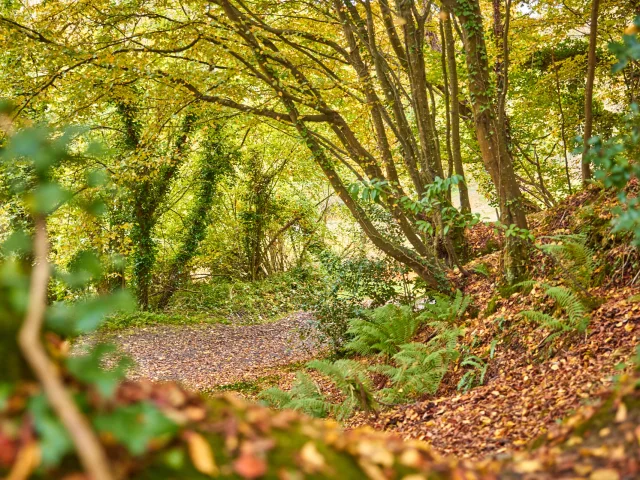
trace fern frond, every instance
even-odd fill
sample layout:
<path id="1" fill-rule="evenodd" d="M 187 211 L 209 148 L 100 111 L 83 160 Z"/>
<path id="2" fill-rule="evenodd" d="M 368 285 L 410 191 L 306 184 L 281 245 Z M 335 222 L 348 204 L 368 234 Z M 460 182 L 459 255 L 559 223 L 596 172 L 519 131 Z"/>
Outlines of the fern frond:
<path id="1" fill-rule="evenodd" d="M 553 299 L 563 310 L 567 312 L 570 323 L 576 323 L 587 315 L 587 310 L 580 299 L 570 290 L 564 287 L 555 286 L 557 287 L 551 287 L 546 290 L 546 295 Z"/>
<path id="2" fill-rule="evenodd" d="M 512 287 L 514 291 L 530 292 L 535 286 L 540 285 L 540 283 L 534 280 L 523 280 L 513 285 Z"/>
<path id="3" fill-rule="evenodd" d="M 365 319 L 354 319 L 350 321 L 347 333 L 354 338 L 344 346 L 349 350 L 362 355 L 378 354 L 385 355 L 389 357 L 396 353 L 400 344 L 405 343 L 415 335 L 422 321 L 411 310 L 408 306 L 399 307 L 394 305 L 386 305 L 367 313 Z"/>
<path id="4" fill-rule="evenodd" d="M 575 234 L 571 235 L 559 235 L 541 238 L 550 239 L 553 243 L 539 245 L 540 249 L 555 259 L 571 276 L 568 280 L 575 283 L 577 282 L 581 288 L 588 288 L 593 282 L 593 273 L 595 268 L 594 255 L 594 251 L 586 245 L 587 237 L 583 234 Z"/>
<path id="5" fill-rule="evenodd" d="M 432 301 L 424 305 L 424 308 L 419 317 L 423 322 L 434 321 L 438 321 L 452 323 L 461 318 L 466 311 L 471 301 L 471 297 L 463 295 L 459 289 L 454 298 L 449 297 L 442 295 L 436 294 L 432 296 Z"/>
<path id="6" fill-rule="evenodd" d="M 567 327 L 565 323 L 557 319 L 552 316 L 542 312 L 536 311 L 523 311 L 519 313 L 528 320 L 532 321 L 539 324 L 544 327 L 554 331 L 557 330 L 561 331 L 565 331 Z"/>
<path id="7" fill-rule="evenodd" d="M 269 406 L 273 408 L 281 409 L 285 408 L 290 403 L 292 398 L 290 394 L 276 387 L 272 387 L 268 389 L 261 392 L 258 396 L 259 399 L 263 401 Z"/>
<path id="8" fill-rule="evenodd" d="M 286 408 L 297 410 L 316 418 L 325 418 L 330 410 L 330 404 L 323 399 L 325 398 L 310 398 L 302 397 L 294 399 L 288 404 Z"/>

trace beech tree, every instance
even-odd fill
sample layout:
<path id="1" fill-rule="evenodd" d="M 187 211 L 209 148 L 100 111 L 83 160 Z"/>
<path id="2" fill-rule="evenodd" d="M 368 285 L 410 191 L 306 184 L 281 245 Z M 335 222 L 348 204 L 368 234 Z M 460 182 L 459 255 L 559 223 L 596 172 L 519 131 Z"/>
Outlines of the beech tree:
<path id="1" fill-rule="evenodd" d="M 460 20 L 463 31 L 469 82 L 469 90 L 472 101 L 475 129 L 484 164 L 492 179 L 498 195 L 501 221 L 506 225 L 514 225 L 519 228 L 527 229 L 527 221 L 521 192 L 515 174 L 512 155 L 508 143 L 504 111 L 505 103 L 497 101 L 498 97 L 496 86 L 490 77 L 483 21 L 478 0 L 444 0 Z M 505 273 L 511 282 L 523 274 L 525 257 L 522 243 L 515 237 L 508 237 L 505 258 Z"/>

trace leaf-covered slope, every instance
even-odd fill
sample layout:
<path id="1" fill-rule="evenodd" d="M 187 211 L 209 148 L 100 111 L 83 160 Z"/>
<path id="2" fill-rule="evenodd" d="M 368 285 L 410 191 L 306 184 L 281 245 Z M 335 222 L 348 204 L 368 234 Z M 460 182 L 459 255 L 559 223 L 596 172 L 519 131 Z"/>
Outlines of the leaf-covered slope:
<path id="1" fill-rule="evenodd" d="M 640 392 L 632 380 L 628 379 L 599 405 L 584 408 L 570 420 L 540 439 L 538 449 L 500 459 L 490 458 L 479 461 L 444 459 L 431 452 L 424 442 L 405 442 L 395 436 L 364 429 L 344 431 L 334 422 L 310 419 L 290 410 L 275 412 L 230 395 L 203 400 L 182 390 L 174 384 L 125 383 L 115 398 L 121 403 L 149 400 L 180 425 L 179 434 L 172 441 L 154 440 L 147 445 L 148 452 L 134 458 L 115 445 L 112 438 L 102 437 L 119 478 L 138 479 L 202 479 L 206 478 L 271 479 L 319 478 L 370 479 L 401 479 L 588 478 L 608 480 L 635 478 L 640 470 Z M 38 443 L 28 421 L 18 428 L 19 435 L 13 435 L 8 425 L 15 420 L 5 416 L 0 433 L 0 474 L 13 467 L 11 479 L 26 478 L 37 458 Z M 69 456 L 57 471 L 39 471 L 33 478 L 86 478 L 78 472 L 76 459 Z M 19 396 L 13 396 L 13 408 L 19 408 Z"/>

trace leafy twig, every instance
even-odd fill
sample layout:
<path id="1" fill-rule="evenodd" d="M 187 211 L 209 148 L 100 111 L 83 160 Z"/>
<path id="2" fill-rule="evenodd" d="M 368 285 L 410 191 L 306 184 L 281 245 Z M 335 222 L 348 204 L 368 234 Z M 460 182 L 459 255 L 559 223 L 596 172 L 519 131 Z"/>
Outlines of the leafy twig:
<path id="1" fill-rule="evenodd" d="M 28 307 L 25 319 L 19 333 L 18 340 L 22 352 L 40 383 L 51 406 L 66 428 L 75 446 L 82 464 L 92 480 L 113 480 L 107 457 L 98 439 L 87 420 L 80 411 L 64 385 L 62 378 L 48 357 L 40 339 L 46 308 L 46 300 L 49 277 L 48 253 L 49 249 L 45 217 L 40 214 L 35 217 L 35 229 L 34 250 L 36 261 L 31 278 Z"/>

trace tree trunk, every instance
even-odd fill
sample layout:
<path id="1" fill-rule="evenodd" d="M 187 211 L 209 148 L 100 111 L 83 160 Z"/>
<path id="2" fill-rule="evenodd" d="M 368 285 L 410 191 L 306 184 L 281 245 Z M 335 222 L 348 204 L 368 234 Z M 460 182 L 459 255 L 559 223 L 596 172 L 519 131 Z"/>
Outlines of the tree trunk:
<path id="1" fill-rule="evenodd" d="M 599 0 L 592 0 L 592 4 L 590 26 L 590 35 L 588 57 L 588 62 L 585 93 L 585 103 L 584 108 L 585 122 L 583 139 L 582 170 L 582 181 L 585 185 L 591 177 L 591 169 L 587 157 L 589 149 L 589 141 L 592 135 L 593 114 L 592 110 L 593 98 L 593 90 L 595 74 L 596 60 L 597 24 L 598 18 Z"/>
<path id="2" fill-rule="evenodd" d="M 500 122 L 501 116 L 496 103 L 495 87 L 491 81 L 479 0 L 447 0 L 447 4 L 459 18 L 463 28 L 467 65 L 469 73 L 469 90 L 472 101 L 476 134 L 484 165 L 491 177 L 496 189 L 499 201 L 501 222 L 507 226 L 514 225 L 519 228 L 527 229 L 527 221 L 521 193 L 514 170 L 513 161 L 509 150 L 505 122 Z M 518 237 L 510 236 L 506 239 L 504 263 L 504 270 L 507 281 L 511 283 L 522 277 L 526 269 L 526 247 Z"/>
<path id="3" fill-rule="evenodd" d="M 451 138 L 452 160 L 456 175 L 461 176 L 465 181 L 458 185 L 460 201 L 461 211 L 466 213 L 471 211 L 469 195 L 464 172 L 461 153 L 460 126 L 459 93 L 457 68 L 455 56 L 455 43 L 453 33 L 451 16 L 449 11 L 445 9 L 446 17 L 443 22 L 444 26 L 445 46 L 448 69 L 450 96 L 451 124 Z"/>
<path id="4" fill-rule="evenodd" d="M 177 289 L 181 279 L 205 237 L 207 228 L 210 223 L 210 210 L 213 202 L 217 184 L 221 176 L 231 171 L 231 165 L 230 161 L 231 152 L 227 152 L 219 138 L 215 138 L 206 146 L 207 150 L 201 161 L 201 165 L 198 177 L 201 179 L 194 206 L 186 223 L 187 227 L 178 251 L 171 262 L 167 281 L 157 307 L 164 310 Z M 217 128 L 215 134 L 219 133 Z"/>

